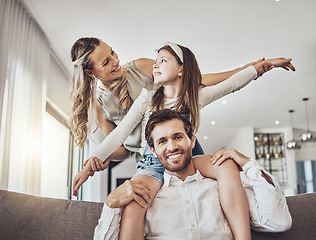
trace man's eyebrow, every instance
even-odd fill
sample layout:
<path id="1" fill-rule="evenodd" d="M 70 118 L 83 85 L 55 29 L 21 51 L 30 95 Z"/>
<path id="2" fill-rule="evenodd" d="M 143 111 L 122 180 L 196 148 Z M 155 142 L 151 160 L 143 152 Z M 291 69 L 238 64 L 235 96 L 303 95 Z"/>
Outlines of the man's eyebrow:
<path id="1" fill-rule="evenodd" d="M 102 61 L 101 66 L 103 66 L 105 62 L 110 58 L 108 57 L 107 57 Z M 110 48 L 111 51 L 110 51 L 112 55 L 113 50 L 114 49 Z"/>
<path id="2" fill-rule="evenodd" d="M 186 135 L 182 132 L 178 132 L 174 134 L 174 136 L 181 135 Z"/>
<path id="3" fill-rule="evenodd" d="M 162 140 L 166 139 L 166 137 L 162 137 L 158 138 L 155 142 L 158 142 Z"/>
<path id="4" fill-rule="evenodd" d="M 175 137 L 181 135 L 181 136 L 185 136 L 185 133 L 181 132 L 177 132 L 172 135 L 172 137 Z M 158 138 L 155 142 L 159 142 L 160 140 L 164 140 L 168 137 L 162 137 Z"/>

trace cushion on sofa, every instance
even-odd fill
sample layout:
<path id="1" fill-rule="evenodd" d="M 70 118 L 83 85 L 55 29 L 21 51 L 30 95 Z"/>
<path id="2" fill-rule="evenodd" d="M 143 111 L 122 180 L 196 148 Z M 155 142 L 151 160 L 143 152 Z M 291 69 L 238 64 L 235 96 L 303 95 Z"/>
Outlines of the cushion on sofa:
<path id="1" fill-rule="evenodd" d="M 102 203 L 88 202 L 69 200 L 53 199 L 33 196 L 0 190 L 0 239 L 30 239 L 34 240 L 39 239 L 43 240 L 46 239 L 93 239 L 93 232 L 101 213 L 103 205 Z"/>
<path id="2" fill-rule="evenodd" d="M 316 238 L 316 193 L 312 193 L 310 194 L 302 194 L 295 196 L 287 197 L 287 202 L 292 218 L 292 226 L 290 230 L 285 232 L 279 233 L 268 233 L 252 232 L 252 239 L 259 240 L 273 239 L 296 240 L 315 240 Z"/>

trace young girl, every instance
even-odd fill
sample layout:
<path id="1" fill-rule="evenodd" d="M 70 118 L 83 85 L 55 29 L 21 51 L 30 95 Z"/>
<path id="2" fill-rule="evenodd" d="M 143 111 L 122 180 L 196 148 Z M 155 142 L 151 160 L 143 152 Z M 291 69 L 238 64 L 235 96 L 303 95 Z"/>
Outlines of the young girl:
<path id="1" fill-rule="evenodd" d="M 152 90 L 155 86 L 153 81 L 152 68 L 155 60 L 144 58 L 137 59 L 121 66 L 116 52 L 107 44 L 97 38 L 79 38 L 73 45 L 71 51 L 71 56 L 74 67 L 74 71 L 72 81 L 72 89 L 71 93 L 73 100 L 72 114 L 70 120 L 70 125 L 75 137 L 76 144 L 81 148 L 86 140 L 88 133 L 88 118 L 93 120 L 100 129 L 107 135 L 119 124 L 128 111 L 133 102 L 139 95 L 142 89 Z M 131 153 L 138 153 L 140 149 L 140 135 L 141 127 L 139 124 L 127 138 L 123 145 L 118 148 L 109 158 L 112 160 L 123 160 L 129 157 Z M 254 63 L 250 63 L 242 67 L 230 71 L 214 74 L 203 74 L 202 79 L 204 84 L 208 86 L 216 84 L 226 79 L 235 73 Z M 100 89 L 100 93 L 96 98 L 96 85 L 97 81 L 101 84 Z"/>
<path id="2" fill-rule="evenodd" d="M 118 127 L 104 140 L 98 150 L 94 155 L 102 160 L 106 160 L 115 149 L 123 143 L 125 139 L 139 122 L 142 121 L 143 129 L 147 121 L 150 111 L 165 108 L 172 108 L 191 119 L 192 125 L 197 132 L 199 122 L 199 110 L 208 104 L 229 93 L 239 89 L 247 84 L 258 76 L 258 72 L 262 71 L 259 75 L 272 68 L 274 63 L 280 64 L 279 66 L 287 68 L 290 64 L 290 59 L 286 60 L 284 59 L 265 61 L 240 72 L 224 82 L 213 87 L 209 87 L 201 88 L 202 77 L 193 53 L 188 49 L 184 47 L 169 43 L 158 51 L 158 57 L 153 71 L 155 82 L 161 86 L 155 93 L 147 90 L 143 90 L 140 96 L 135 101 L 132 107 Z M 201 173 L 208 177 L 217 178 L 220 188 L 220 196 L 225 196 L 225 199 L 221 199 L 222 206 L 236 239 L 250 239 L 249 213 L 248 210 L 247 200 L 238 175 L 234 174 L 218 174 L 210 163 L 207 171 L 204 169 L 199 169 Z M 137 166 L 138 170 L 133 179 L 139 179 L 149 183 L 151 190 L 150 192 L 152 200 L 160 188 L 163 181 L 163 170 L 158 160 L 154 157 L 145 143 L 144 136 L 144 131 L 142 131 L 142 147 L 143 157 Z M 136 204 L 132 202 L 124 209 L 121 223 L 122 229 L 120 238 L 125 239 L 132 239 L 131 234 L 140 233 L 135 239 L 142 237 L 143 217 L 145 213 L 145 209 L 139 208 Z M 89 164 L 74 178 L 74 183 L 78 183 L 77 188 L 86 180 L 91 169 L 91 165 Z M 220 171 L 228 172 L 232 170 L 223 168 Z M 140 212 L 142 214 L 142 218 L 138 217 Z M 230 205 L 236 206 L 232 209 Z M 225 179 L 220 177 L 225 175 Z"/>

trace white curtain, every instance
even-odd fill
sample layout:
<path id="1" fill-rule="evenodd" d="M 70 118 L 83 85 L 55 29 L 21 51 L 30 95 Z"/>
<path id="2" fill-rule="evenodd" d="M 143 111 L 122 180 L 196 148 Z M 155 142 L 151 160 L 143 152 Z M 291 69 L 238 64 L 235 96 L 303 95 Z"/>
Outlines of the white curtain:
<path id="1" fill-rule="evenodd" d="M 0 78 L 1 82 L 0 87 L 0 117 L 1 121 L 0 136 L 0 187 L 3 189 L 31 194 L 40 195 L 41 167 L 41 157 L 42 121 L 45 104 L 45 91 L 49 62 L 49 45 L 45 36 L 39 27 L 32 19 L 22 5 L 18 0 L 0 0 Z"/>

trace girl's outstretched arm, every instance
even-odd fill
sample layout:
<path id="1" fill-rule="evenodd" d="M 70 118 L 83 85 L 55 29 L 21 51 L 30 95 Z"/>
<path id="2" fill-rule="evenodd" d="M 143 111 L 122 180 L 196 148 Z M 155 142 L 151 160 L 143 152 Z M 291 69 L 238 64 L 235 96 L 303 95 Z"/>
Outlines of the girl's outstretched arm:
<path id="1" fill-rule="evenodd" d="M 207 86 L 210 86 L 215 85 L 227 79 L 238 72 L 248 67 L 261 62 L 265 60 L 265 58 L 260 58 L 262 59 L 257 60 L 240 67 L 229 71 L 217 73 L 203 74 L 202 77 L 202 83 Z"/>
<path id="2" fill-rule="evenodd" d="M 274 68 L 282 68 L 286 70 L 290 70 L 295 71 L 295 67 L 291 64 L 292 58 L 285 59 L 287 58 L 275 58 L 273 59 L 269 59 L 261 61 L 245 69 L 238 72 L 230 77 L 226 80 L 216 85 L 207 87 L 201 88 L 199 97 L 199 101 L 202 108 L 216 100 L 217 100 L 226 95 L 234 92 L 239 90 L 249 84 L 252 80 L 256 79 Z"/>
<path id="3" fill-rule="evenodd" d="M 288 71 L 290 70 L 295 71 L 296 71 L 295 67 L 291 64 L 292 58 L 275 58 L 273 59 L 267 59 L 263 61 L 257 63 L 253 65 L 257 71 L 258 72 L 258 76 L 262 76 L 265 73 L 277 67 L 282 68 Z"/>

